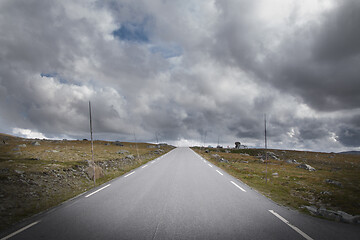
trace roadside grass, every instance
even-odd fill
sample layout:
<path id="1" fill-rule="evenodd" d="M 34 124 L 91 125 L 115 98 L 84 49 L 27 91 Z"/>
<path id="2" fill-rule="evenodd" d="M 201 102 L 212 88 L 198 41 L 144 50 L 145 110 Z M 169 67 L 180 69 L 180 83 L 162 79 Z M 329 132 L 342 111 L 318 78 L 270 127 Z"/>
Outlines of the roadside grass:
<path id="1" fill-rule="evenodd" d="M 90 141 L 78 140 L 50 140 L 28 139 L 13 137 L 8 135 L 0 134 L 0 140 L 5 139 L 6 144 L 0 145 L 0 232 L 13 224 L 42 211 L 58 205 L 63 202 L 89 190 L 94 187 L 94 182 L 86 175 L 86 169 L 89 165 L 88 163 L 91 159 L 91 145 Z M 159 148 L 153 144 L 143 143 L 134 143 L 122 142 L 118 142 L 94 141 L 94 159 L 97 165 L 101 166 L 104 172 L 104 176 L 96 180 L 96 187 L 122 175 L 160 156 L 173 149 L 173 146 L 162 146 Z M 41 144 L 37 147 L 31 143 L 37 142 Z M 118 151 L 129 151 L 122 154 Z M 126 158 L 129 154 L 134 157 Z M 20 146 L 26 143 L 26 147 Z"/>
<path id="2" fill-rule="evenodd" d="M 252 149 L 232 150 L 228 153 L 223 149 L 207 149 L 208 153 L 205 152 L 206 149 L 192 148 L 198 153 L 211 162 L 258 191 L 278 203 L 307 213 L 302 207 L 307 206 L 325 207 L 326 209 L 338 211 L 339 210 L 346 212 L 352 215 L 360 215 L 360 156 L 340 154 L 328 153 L 308 152 L 284 150 L 268 150 L 279 156 L 280 160 L 270 159 L 267 165 L 267 176 L 266 173 L 266 164 L 260 161 L 257 156 L 265 154 L 263 149 Z M 298 164 L 287 163 L 286 160 L 295 160 L 300 163 L 310 164 L 317 171 L 310 171 L 303 169 L 297 168 Z M 218 159 L 211 155 L 216 154 L 229 161 L 229 163 L 219 162 Z M 340 182 L 341 186 L 327 183 L 326 178 Z M 266 184 L 266 176 L 268 180 Z"/>

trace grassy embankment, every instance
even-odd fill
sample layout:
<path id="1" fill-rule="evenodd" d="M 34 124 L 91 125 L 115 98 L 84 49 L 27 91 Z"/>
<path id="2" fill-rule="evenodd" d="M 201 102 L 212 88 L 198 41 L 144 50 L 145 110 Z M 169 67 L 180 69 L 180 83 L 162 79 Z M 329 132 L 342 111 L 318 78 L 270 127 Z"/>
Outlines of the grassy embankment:
<path id="1" fill-rule="evenodd" d="M 360 215 L 360 155 L 350 155 L 329 153 L 309 152 L 296 151 L 268 150 L 276 154 L 280 160 L 270 159 L 267 164 L 268 172 L 268 183 L 265 182 L 266 172 L 266 164 L 260 159 L 259 155 L 264 155 L 264 150 L 258 149 L 229 150 L 223 149 L 207 149 L 208 153 L 205 152 L 206 149 L 194 148 L 193 149 L 211 162 L 258 191 L 278 203 L 301 211 L 305 211 L 301 206 L 309 206 L 324 207 L 327 209 L 337 211 L 341 210 L 352 215 Z M 310 164 L 317 171 L 310 171 L 303 169 L 297 168 L 298 164 L 289 163 L 285 160 L 295 160 L 300 163 Z M 334 180 L 341 184 L 336 185 L 326 182 L 326 179 Z M 218 157 L 213 157 L 215 153 L 229 162 L 220 162 Z"/>
<path id="2" fill-rule="evenodd" d="M 59 141 L 26 139 L 0 134 L 0 231 L 21 220 L 32 215 L 57 205 L 94 187 L 93 180 L 88 176 L 87 171 L 91 157 L 91 145 L 90 141 L 73 141 L 65 140 Z M 171 146 L 163 146 L 159 149 L 154 145 L 146 143 L 132 143 L 121 142 L 122 146 L 118 143 L 102 141 L 94 141 L 94 159 L 97 165 L 103 169 L 104 176 L 96 180 L 96 184 L 100 185 L 148 162 L 173 149 Z M 37 141 L 40 145 L 32 145 Z M 118 153 L 122 151 L 125 153 Z"/>

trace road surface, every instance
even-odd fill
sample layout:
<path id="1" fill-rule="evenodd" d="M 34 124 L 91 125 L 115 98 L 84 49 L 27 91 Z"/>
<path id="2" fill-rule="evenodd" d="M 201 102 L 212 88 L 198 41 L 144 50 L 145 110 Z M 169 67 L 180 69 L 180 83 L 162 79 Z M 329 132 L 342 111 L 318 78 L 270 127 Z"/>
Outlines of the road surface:
<path id="1" fill-rule="evenodd" d="M 163 156 L 140 167 L 131 172 L 71 200 L 52 210 L 31 218 L 2 234 L 3 239 L 145 239 L 297 239 L 360 239 L 360 226 L 328 221 L 301 214 L 295 211 L 279 206 L 202 158 L 189 148 L 177 148 Z"/>

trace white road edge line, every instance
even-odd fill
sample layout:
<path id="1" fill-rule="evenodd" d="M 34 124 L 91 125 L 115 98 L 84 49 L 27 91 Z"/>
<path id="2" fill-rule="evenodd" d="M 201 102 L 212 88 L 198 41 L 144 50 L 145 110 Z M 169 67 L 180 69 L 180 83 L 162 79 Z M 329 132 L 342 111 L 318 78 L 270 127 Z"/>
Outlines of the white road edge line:
<path id="1" fill-rule="evenodd" d="M 1 240 L 5 240 L 10 238 L 29 228 L 35 225 L 41 221 L 37 221 L 35 222 L 34 222 L 14 232 L 3 238 L 1 238 Z"/>
<path id="2" fill-rule="evenodd" d="M 152 161 L 151 164 L 155 163 L 157 161 Z"/>
<path id="3" fill-rule="evenodd" d="M 222 175 L 224 174 L 219 171 L 217 169 L 216 172 L 217 172 L 221 175 Z"/>
<path id="4" fill-rule="evenodd" d="M 145 165 L 141 168 L 144 168 L 148 166 L 149 165 Z"/>
<path id="5" fill-rule="evenodd" d="M 246 190 L 241 187 L 234 182 L 232 180 L 231 183 L 244 192 L 246 192 Z"/>
<path id="6" fill-rule="evenodd" d="M 209 164 L 208 164 L 211 168 L 213 166 Z"/>
<path id="7" fill-rule="evenodd" d="M 94 194 L 110 186 L 112 184 L 109 184 L 105 186 L 89 194 L 85 196 L 86 198 L 89 197 Z"/>
<path id="8" fill-rule="evenodd" d="M 135 173 L 135 171 L 132 172 L 124 176 L 125 178 Z"/>
<path id="9" fill-rule="evenodd" d="M 269 210 L 269 212 L 270 212 L 278 218 L 285 223 L 294 230 L 301 235 L 306 239 L 309 240 L 313 240 L 312 238 L 305 233 L 300 230 L 300 229 L 293 225 L 291 223 L 281 216 L 274 211 L 273 210 Z"/>

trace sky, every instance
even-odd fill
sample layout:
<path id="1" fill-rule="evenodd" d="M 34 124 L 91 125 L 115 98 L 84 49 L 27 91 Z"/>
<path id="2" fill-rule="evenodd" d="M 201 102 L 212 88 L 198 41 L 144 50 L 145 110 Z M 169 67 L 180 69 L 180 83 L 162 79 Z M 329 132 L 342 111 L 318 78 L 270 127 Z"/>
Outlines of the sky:
<path id="1" fill-rule="evenodd" d="M 0 132 L 23 137 L 61 139 L 89 139 L 89 100 L 92 106 L 94 139 L 129 141 L 165 142 L 179 146 L 196 145 L 220 145 L 233 147 L 236 140 L 249 147 L 264 147 L 264 113 L 267 119 L 268 144 L 270 148 L 334 152 L 360 149 L 360 1 L 352 0 L 292 0 L 220 0 L 216 1 L 162 0 L 114 0 L 110 1 L 78 0 L 0 0 Z"/>

